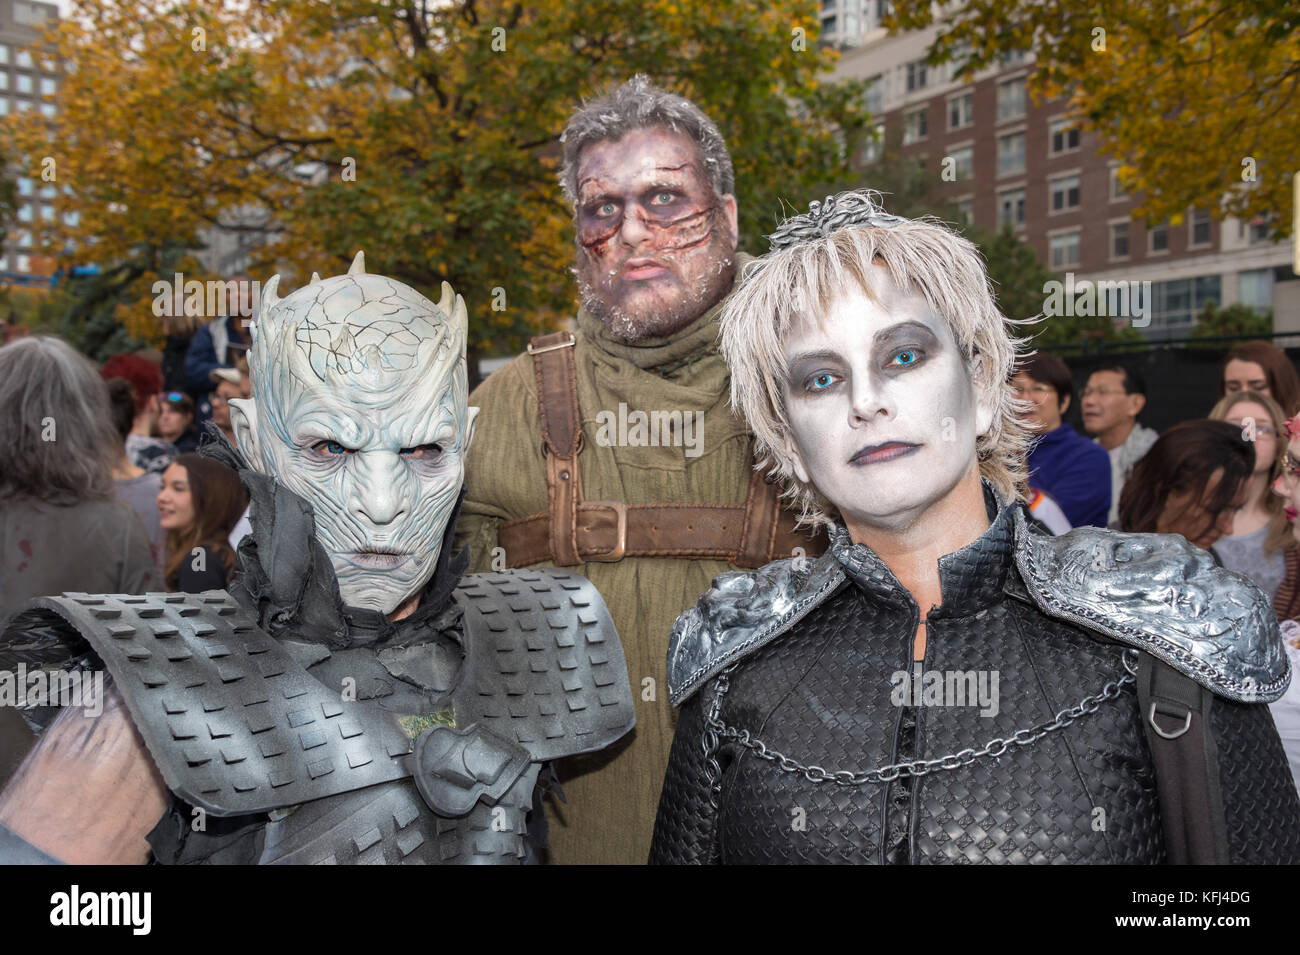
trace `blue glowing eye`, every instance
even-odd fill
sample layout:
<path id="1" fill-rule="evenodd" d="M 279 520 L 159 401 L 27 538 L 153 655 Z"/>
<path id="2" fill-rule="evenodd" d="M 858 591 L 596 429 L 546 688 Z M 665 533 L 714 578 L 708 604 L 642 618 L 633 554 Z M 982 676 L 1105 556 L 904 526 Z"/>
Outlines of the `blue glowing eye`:
<path id="1" fill-rule="evenodd" d="M 820 373 L 810 379 L 809 386 L 809 390 L 814 391 L 825 390 L 834 384 L 838 380 L 836 375 L 828 373 Z"/>
<path id="2" fill-rule="evenodd" d="M 918 355 L 915 351 L 909 350 L 905 350 L 894 356 L 894 361 L 900 366 L 906 366 L 914 364 L 919 360 Z"/>

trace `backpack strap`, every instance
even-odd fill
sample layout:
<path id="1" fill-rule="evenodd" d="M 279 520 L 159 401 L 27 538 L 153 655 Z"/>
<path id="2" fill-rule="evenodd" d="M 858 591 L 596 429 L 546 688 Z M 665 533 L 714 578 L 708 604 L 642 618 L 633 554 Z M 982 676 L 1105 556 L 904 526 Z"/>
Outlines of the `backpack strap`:
<path id="1" fill-rule="evenodd" d="M 548 549 L 557 566 L 580 565 L 577 536 L 577 507 L 582 497 L 577 455 L 581 448 L 582 433 L 576 381 L 575 336 L 570 332 L 558 332 L 533 338 L 526 348 L 533 359 L 538 389 L 539 408 L 546 466 L 549 520 L 547 524 Z"/>
<path id="2" fill-rule="evenodd" d="M 1169 864 L 1225 864 L 1229 862 L 1226 827 L 1220 782 L 1217 748 L 1209 724 L 1214 694 L 1148 653 L 1142 653 L 1138 668 L 1137 689 L 1142 723 L 1152 755 Z"/>

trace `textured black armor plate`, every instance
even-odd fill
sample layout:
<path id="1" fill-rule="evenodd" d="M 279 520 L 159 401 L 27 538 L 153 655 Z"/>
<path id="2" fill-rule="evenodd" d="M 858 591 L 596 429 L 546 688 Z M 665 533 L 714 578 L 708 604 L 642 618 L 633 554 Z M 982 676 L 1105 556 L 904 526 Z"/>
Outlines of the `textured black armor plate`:
<path id="1" fill-rule="evenodd" d="M 201 594 L 158 594 L 131 596 L 73 594 L 35 599 L 24 608 L 23 621 L 40 621 L 41 612 L 66 620 L 91 646 L 111 674 L 167 786 L 181 798 L 218 816 L 237 815 L 301 803 L 405 776 L 403 761 L 411 742 L 392 719 L 376 708 L 348 701 L 312 678 L 224 591 Z"/>
<path id="2" fill-rule="evenodd" d="M 537 762 L 598 750 L 624 735 L 636 722 L 622 646 L 601 595 L 586 578 L 557 570 L 541 568 L 466 575 L 454 595 L 464 609 L 468 660 L 466 680 L 454 698 L 458 726 L 478 723 L 527 748 Z"/>

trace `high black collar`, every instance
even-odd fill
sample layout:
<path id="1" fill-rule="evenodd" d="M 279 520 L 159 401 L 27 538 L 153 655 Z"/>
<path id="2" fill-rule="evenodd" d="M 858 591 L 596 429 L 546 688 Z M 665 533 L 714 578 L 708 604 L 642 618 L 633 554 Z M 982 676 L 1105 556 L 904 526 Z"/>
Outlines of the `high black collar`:
<path id="1" fill-rule="evenodd" d="M 986 511 L 991 526 L 977 539 L 959 550 L 940 558 L 938 562 L 943 599 L 942 607 L 927 615 L 936 618 L 970 614 L 993 605 L 1000 600 L 1013 559 L 1015 544 L 1014 504 L 1002 501 L 986 479 L 982 479 Z M 845 526 L 838 522 L 832 527 L 830 551 L 853 583 L 879 603 L 898 607 L 914 606 L 914 600 L 880 557 L 866 545 L 853 543 Z"/>
<path id="2" fill-rule="evenodd" d="M 391 623 L 382 612 L 345 605 L 333 567 L 316 536 L 312 504 L 270 477 L 253 470 L 240 452 L 213 425 L 209 425 L 211 440 L 202 445 L 202 453 L 235 469 L 250 493 L 252 533 L 243 539 L 238 549 L 240 566 L 228 589 L 241 604 L 257 612 L 260 626 L 275 638 L 322 644 L 336 650 L 364 646 L 374 648 L 413 645 L 443 636 L 458 637 L 460 607 L 450 598 L 469 562 L 468 548 L 453 557 L 452 548 L 456 521 L 466 492 L 462 486 L 447 525 L 434 573 L 423 590 L 418 608 L 405 619 Z"/>

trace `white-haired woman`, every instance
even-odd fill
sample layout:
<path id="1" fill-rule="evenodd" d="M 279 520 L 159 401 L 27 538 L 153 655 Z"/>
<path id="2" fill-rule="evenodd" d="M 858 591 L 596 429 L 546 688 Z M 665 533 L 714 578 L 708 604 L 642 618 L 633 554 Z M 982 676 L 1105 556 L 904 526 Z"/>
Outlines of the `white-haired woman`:
<path id="1" fill-rule="evenodd" d="M 1300 806 L 1265 701 L 1281 695 L 1288 673 L 1267 599 L 1174 535 L 1128 535 L 1086 527 L 1057 538 L 1031 529 L 1022 502 L 1026 432 L 1009 384 L 1017 352 L 974 246 L 940 225 L 886 215 L 870 194 L 848 192 L 785 224 L 723 311 L 722 350 L 732 368 L 732 400 L 752 426 L 767 465 L 788 481 L 809 521 L 829 524 L 833 545 L 821 559 L 777 561 L 753 573 L 726 574 L 675 626 L 667 660 L 671 697 L 682 709 L 662 795 L 651 858 L 659 862 L 1033 862 L 1300 861 Z"/>
<path id="2" fill-rule="evenodd" d="M 61 339 L 33 335 L 0 347 L 0 444 L 5 456 L 0 478 L 0 622 L 31 597 L 73 591 L 135 594 L 162 588 L 155 572 L 147 534 L 137 514 L 114 494 L 112 471 L 120 455 L 120 438 L 112 420 L 107 387 L 92 364 Z"/>

